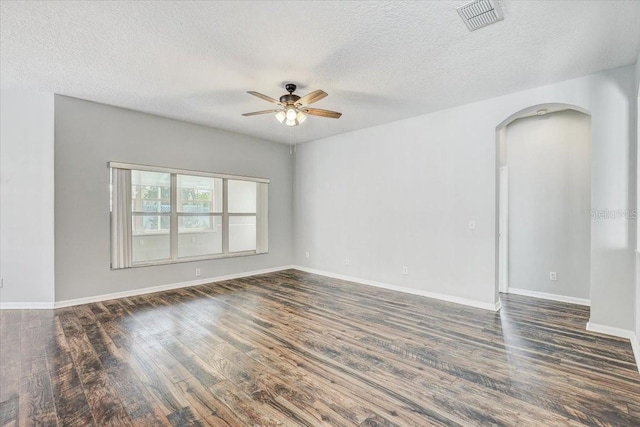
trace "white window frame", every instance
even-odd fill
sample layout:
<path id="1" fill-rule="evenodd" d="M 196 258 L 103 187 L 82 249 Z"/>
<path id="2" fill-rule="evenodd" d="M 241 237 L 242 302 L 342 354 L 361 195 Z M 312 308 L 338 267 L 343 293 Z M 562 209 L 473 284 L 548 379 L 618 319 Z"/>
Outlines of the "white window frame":
<path id="1" fill-rule="evenodd" d="M 144 165 L 120 162 L 109 162 L 107 166 L 111 169 L 118 169 L 154 172 L 169 173 L 171 177 L 170 190 L 170 198 L 171 210 L 169 214 L 170 220 L 170 258 L 157 260 L 133 263 L 132 257 L 132 233 L 129 225 L 128 241 L 129 245 L 129 262 L 124 266 L 114 266 L 114 260 L 111 261 L 111 269 L 118 269 L 170 264 L 206 260 L 246 256 L 268 253 L 268 189 L 269 179 L 228 174 Z M 222 217 L 222 253 L 198 256 L 184 257 L 178 257 L 178 220 L 180 216 L 191 215 L 187 213 L 177 211 L 177 175 L 184 175 L 222 179 L 222 212 L 215 212 L 204 214 L 193 214 L 210 216 L 212 220 L 216 217 Z M 229 216 L 256 216 L 256 250 L 233 252 L 229 252 Z M 248 181 L 266 185 L 257 187 L 256 213 L 228 213 L 228 180 Z M 113 259 L 114 233 L 113 227 L 114 219 L 114 211 L 111 212 L 112 220 L 112 257 Z M 129 206 L 129 215 L 137 215 L 131 211 L 131 206 Z M 131 203 L 130 197 L 127 203 Z"/>
<path id="2" fill-rule="evenodd" d="M 152 187 L 156 187 L 158 190 L 158 199 L 151 199 L 158 201 L 158 209 L 156 212 L 146 211 L 133 211 L 133 205 L 132 208 L 132 220 L 133 222 L 133 217 L 138 216 L 142 217 L 147 216 L 157 216 L 159 219 L 163 216 L 168 216 L 170 221 L 170 213 L 162 212 L 162 201 L 167 199 L 162 198 L 162 186 L 149 186 Z M 155 230 L 146 232 L 143 234 L 146 235 L 163 234 L 165 230 L 161 228 L 162 221 L 160 220 L 158 222 L 158 226 Z M 171 205 L 171 195 L 169 195 L 169 202 Z M 141 188 L 137 190 L 141 193 Z M 144 200 L 149 200 L 148 198 Z"/>

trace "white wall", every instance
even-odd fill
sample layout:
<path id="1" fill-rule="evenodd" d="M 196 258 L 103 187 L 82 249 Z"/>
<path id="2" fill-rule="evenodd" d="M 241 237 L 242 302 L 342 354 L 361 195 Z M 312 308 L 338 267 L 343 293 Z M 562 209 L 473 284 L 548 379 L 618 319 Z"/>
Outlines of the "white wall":
<path id="1" fill-rule="evenodd" d="M 54 95 L 38 93 L 14 87 L 3 87 L 0 92 L 0 274 L 4 279 L 4 286 L 0 291 L 0 306 L 10 308 L 13 303 L 29 303 L 21 306 L 44 307 L 53 303 L 54 295 Z"/>
<path id="2" fill-rule="evenodd" d="M 531 291 L 589 300 L 590 260 L 591 193 L 590 188 L 591 181 L 590 172 L 591 129 L 589 116 L 572 110 L 567 110 L 540 116 L 535 116 L 519 119 L 506 126 L 507 161 L 509 168 L 509 287 Z M 557 281 L 551 281 L 549 275 L 551 271 L 557 272 Z"/>
<path id="3" fill-rule="evenodd" d="M 640 53 L 637 60 L 637 61 L 635 65 L 635 76 L 636 88 L 636 92 L 639 98 L 640 98 Z"/>
<path id="4" fill-rule="evenodd" d="M 636 92 L 637 96 L 636 107 L 636 212 L 640 211 L 640 54 L 638 54 L 638 59 L 636 62 Z M 636 335 L 640 342 L 640 227 L 638 227 L 638 221 L 636 217 Z"/>
<path id="5" fill-rule="evenodd" d="M 200 268 L 203 279 L 290 265 L 292 258 L 292 188 L 293 160 L 288 146 L 211 128 L 72 98 L 55 96 L 55 186 L 56 302 L 196 280 L 195 269 Z M 110 271 L 109 210 L 109 161 L 116 161 L 269 178 L 269 254 L 116 270 Z"/>
<path id="6" fill-rule="evenodd" d="M 634 68 L 629 66 L 354 132 L 300 145 L 297 151 L 294 204 L 296 263 L 308 267 L 493 304 L 497 301 L 495 219 L 496 126 L 514 113 L 536 104 L 564 103 L 578 106 L 592 113 L 592 206 L 596 209 L 629 209 L 635 206 L 635 187 L 630 179 L 631 168 L 635 161 L 632 136 L 631 102 L 635 103 Z M 635 223 L 625 218 L 591 222 L 591 319 L 593 323 L 631 330 L 634 322 L 634 271 Z M 409 276 L 400 275 L 400 265 L 409 266 Z M 468 230 L 468 220 L 476 220 L 476 230 Z M 345 266 L 345 257 L 351 260 L 351 266 Z M 310 258 L 305 258 L 305 250 L 310 250 Z"/>

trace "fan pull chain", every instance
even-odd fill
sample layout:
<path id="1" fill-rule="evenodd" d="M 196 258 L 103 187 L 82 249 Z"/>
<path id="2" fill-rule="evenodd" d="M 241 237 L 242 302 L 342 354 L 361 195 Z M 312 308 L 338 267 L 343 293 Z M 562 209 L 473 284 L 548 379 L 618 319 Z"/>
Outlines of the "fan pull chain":
<path id="1" fill-rule="evenodd" d="M 290 155 L 291 155 L 296 152 L 297 144 L 297 140 L 295 131 L 295 127 L 290 127 L 289 141 L 290 149 Z"/>
<path id="2" fill-rule="evenodd" d="M 290 130 L 289 136 L 290 154 L 291 156 L 293 153 L 293 127 L 291 127 Z"/>

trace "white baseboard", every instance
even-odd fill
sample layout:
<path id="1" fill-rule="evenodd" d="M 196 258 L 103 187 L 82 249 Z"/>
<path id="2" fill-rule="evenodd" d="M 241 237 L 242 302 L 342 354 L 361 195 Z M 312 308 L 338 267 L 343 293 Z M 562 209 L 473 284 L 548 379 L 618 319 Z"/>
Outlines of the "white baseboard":
<path id="1" fill-rule="evenodd" d="M 33 309 L 54 309 L 54 302 L 0 302 L 0 310 L 10 310 Z"/>
<path id="2" fill-rule="evenodd" d="M 357 283 L 395 291 L 412 294 L 459 304 L 492 311 L 498 311 L 501 307 L 500 300 L 493 304 L 437 293 L 394 285 L 384 283 L 371 280 L 338 274 L 326 271 L 295 265 L 292 268 L 302 271 L 323 276 Z"/>
<path id="3" fill-rule="evenodd" d="M 126 291 L 63 301 L 57 301 L 54 308 L 60 308 L 98 302 L 107 300 L 116 299 L 147 294 L 169 290 L 206 284 L 229 280 L 280 271 L 293 268 L 293 266 L 283 266 L 273 268 L 237 273 L 229 275 L 206 278 L 190 281 L 176 283 Z"/>
<path id="4" fill-rule="evenodd" d="M 562 302 L 575 304 L 585 306 L 591 306 L 590 300 L 586 299 L 565 296 L 521 289 L 515 288 L 508 288 L 507 293 L 525 296 Z"/>
<path id="5" fill-rule="evenodd" d="M 640 344 L 637 335 L 632 331 L 598 324 L 594 324 L 590 319 L 586 326 L 586 328 L 588 331 L 600 333 L 617 337 L 628 339 L 630 340 L 631 345 L 634 355 L 637 368 L 640 374 Z"/>
<path id="6" fill-rule="evenodd" d="M 617 337 L 629 339 L 635 338 L 635 334 L 633 331 L 593 323 L 591 320 L 586 324 L 586 328 L 588 331 L 600 333 Z"/>

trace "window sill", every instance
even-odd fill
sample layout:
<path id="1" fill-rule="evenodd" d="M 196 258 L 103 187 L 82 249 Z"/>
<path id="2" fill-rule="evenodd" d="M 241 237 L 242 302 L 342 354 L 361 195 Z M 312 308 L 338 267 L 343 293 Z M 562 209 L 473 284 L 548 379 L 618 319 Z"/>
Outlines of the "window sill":
<path id="1" fill-rule="evenodd" d="M 180 258 L 176 260 L 162 260 L 138 263 L 129 267 L 121 268 L 110 268 L 111 271 L 125 270 L 133 268 L 148 267 L 166 265 L 179 264 L 191 262 L 204 261 L 223 259 L 243 257 L 268 254 L 270 252 L 264 252 L 258 253 L 255 251 L 246 251 L 242 252 L 238 252 L 209 256 L 188 257 Z"/>
<path id="2" fill-rule="evenodd" d="M 188 229 L 188 231 L 181 230 L 177 233 L 180 235 L 193 234 L 202 234 L 219 233 L 219 231 L 208 229 Z M 148 236 L 152 236 L 165 235 L 169 236 L 171 234 L 167 231 L 160 231 L 156 232 L 151 230 L 150 232 L 144 233 L 132 234 L 132 238 L 143 238 Z"/>

